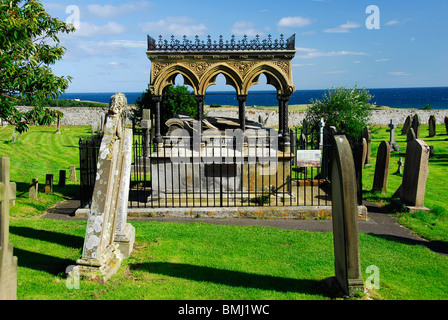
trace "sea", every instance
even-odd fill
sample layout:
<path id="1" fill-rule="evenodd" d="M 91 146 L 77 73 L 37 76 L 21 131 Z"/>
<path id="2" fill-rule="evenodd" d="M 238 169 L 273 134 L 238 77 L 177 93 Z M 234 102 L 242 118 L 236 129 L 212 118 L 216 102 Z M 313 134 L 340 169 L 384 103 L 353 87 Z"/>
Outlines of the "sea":
<path id="1" fill-rule="evenodd" d="M 367 89 L 373 97 L 371 102 L 378 106 L 386 106 L 392 108 L 425 108 L 428 104 L 431 109 L 448 109 L 448 87 L 419 87 L 417 88 L 401 88 Z M 275 91 L 254 91 L 249 93 L 246 105 L 250 107 L 263 106 L 278 106 L 278 102 Z M 298 90 L 293 93 L 289 102 L 290 105 L 303 104 L 310 104 L 312 100 L 321 100 L 328 91 L 328 89 L 323 90 Z M 214 91 L 206 94 L 205 101 L 205 105 L 215 104 L 237 106 L 238 102 L 235 92 L 221 91 Z M 79 100 L 109 103 L 111 96 L 115 93 L 111 92 L 98 92 L 94 93 L 66 93 L 59 97 L 61 99 L 79 99 Z M 142 95 L 142 92 L 123 92 L 126 96 L 129 104 L 135 104 L 136 99 Z"/>

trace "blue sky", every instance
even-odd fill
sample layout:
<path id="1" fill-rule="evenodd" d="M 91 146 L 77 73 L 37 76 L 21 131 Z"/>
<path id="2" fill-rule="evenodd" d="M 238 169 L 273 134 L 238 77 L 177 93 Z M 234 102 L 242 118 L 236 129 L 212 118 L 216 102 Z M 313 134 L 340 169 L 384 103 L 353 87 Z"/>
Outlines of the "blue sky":
<path id="1" fill-rule="evenodd" d="M 113 1 L 100 0 L 86 1 L 48 1 L 42 1 L 48 13 L 70 23 L 76 12 L 70 9 L 79 8 L 79 28 L 75 33 L 61 36 L 61 42 L 67 49 L 67 55 L 52 68 L 57 75 L 71 75 L 73 80 L 67 92 L 143 92 L 149 83 L 150 62 L 146 56 L 146 34 L 156 38 L 161 35 L 168 39 L 173 34 L 180 40 L 184 34 L 192 39 L 196 35 L 205 40 L 208 34 L 215 40 L 222 34 L 225 40 L 234 35 L 238 38 L 245 34 L 250 38 L 258 34 L 263 40 L 269 34 L 276 38 L 283 34 L 287 37 L 296 34 L 296 55 L 292 62 L 293 78 L 296 89 L 324 89 L 340 86 L 355 86 L 375 88 L 448 86 L 448 0 L 410 1 L 386 0 L 290 0 L 275 1 L 254 0 L 198 1 L 157 0 Z M 379 29 L 368 29 L 365 23 L 373 12 L 365 13 L 368 5 L 376 5 L 379 10 Z M 219 77 L 214 90 L 232 90 Z M 260 90 L 269 89 L 261 80 Z"/>

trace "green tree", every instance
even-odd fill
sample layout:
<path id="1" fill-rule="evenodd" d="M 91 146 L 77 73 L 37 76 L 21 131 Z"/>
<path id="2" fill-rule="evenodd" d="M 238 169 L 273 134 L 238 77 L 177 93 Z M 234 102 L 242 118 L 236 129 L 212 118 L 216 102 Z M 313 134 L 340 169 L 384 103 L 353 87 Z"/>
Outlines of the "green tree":
<path id="1" fill-rule="evenodd" d="M 1 0 L 0 6 L 0 117 L 4 120 L 15 126 L 18 132 L 24 132 L 28 130 L 28 125 L 32 123 L 43 124 L 49 124 L 56 119 L 58 113 L 38 105 L 39 101 L 49 97 L 55 98 L 66 90 L 72 77 L 58 77 L 52 72 L 50 65 L 61 59 L 66 49 L 60 45 L 59 33 L 69 33 L 75 30 L 73 26 L 50 16 L 45 10 L 42 4 L 33 0 Z M 23 101 L 31 101 L 36 108 L 30 112 L 24 113 L 19 112 L 15 106 Z"/>
<path id="2" fill-rule="evenodd" d="M 164 126 L 165 122 L 176 115 L 183 114 L 187 115 L 193 118 L 197 118 L 197 104 L 193 92 L 188 91 L 188 87 L 179 85 L 175 86 L 170 85 L 165 88 L 163 92 L 161 106 L 161 125 Z M 142 111 L 144 108 L 151 109 L 152 114 L 156 115 L 151 102 L 151 94 L 148 89 L 147 91 L 143 92 L 141 97 L 138 97 L 136 103 L 136 107 L 133 111 L 132 118 L 138 123 L 140 122 L 142 115 Z"/>
<path id="3" fill-rule="evenodd" d="M 370 102 L 373 97 L 366 89 L 360 89 L 356 86 L 351 89 L 341 87 L 329 90 L 324 95 L 322 99 L 311 100 L 312 104 L 308 107 L 306 117 L 311 129 L 316 129 L 321 118 L 323 118 L 327 127 L 332 126 L 336 127 L 338 132 L 344 131 L 348 139 L 353 141 L 361 138 L 365 126 L 368 125 L 372 110 L 372 105 Z"/>

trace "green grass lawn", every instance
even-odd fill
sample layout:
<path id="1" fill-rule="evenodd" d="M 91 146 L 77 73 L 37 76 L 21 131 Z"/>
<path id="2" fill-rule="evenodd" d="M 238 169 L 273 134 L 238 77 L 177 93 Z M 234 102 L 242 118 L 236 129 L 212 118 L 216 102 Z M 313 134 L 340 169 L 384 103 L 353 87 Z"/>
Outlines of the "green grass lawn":
<path id="1" fill-rule="evenodd" d="M 436 129 L 437 135 L 434 137 L 428 137 L 428 125 L 422 125 L 420 133 L 420 139 L 424 140 L 427 144 L 434 147 L 435 155 L 429 159 L 429 174 L 426 185 L 425 202 L 426 207 L 432 209 L 431 213 L 425 212 L 408 213 L 401 210 L 394 213 L 398 218 L 398 222 L 410 228 L 420 235 L 430 240 L 444 242 L 448 247 L 448 203 L 446 200 L 448 196 L 448 175 L 446 170 L 448 165 L 448 136 L 444 125 L 437 125 Z M 371 192 L 375 167 L 377 150 L 381 141 L 389 141 L 390 134 L 386 131 L 389 127 L 374 127 L 372 131 L 372 147 L 371 166 L 366 166 L 363 171 L 363 182 L 364 198 L 369 200 L 381 202 L 386 208 L 392 209 L 391 212 L 397 209 L 390 207 L 390 199 L 401 184 L 402 179 L 402 175 L 396 174 L 398 167 L 397 161 L 401 158 L 405 161 L 406 145 L 406 136 L 400 134 L 402 126 L 399 126 L 396 130 L 395 139 L 400 147 L 401 151 L 397 152 L 391 152 L 388 180 L 387 195 L 382 195 L 377 192 Z"/>
<path id="2" fill-rule="evenodd" d="M 0 155 L 11 157 L 11 180 L 19 183 L 16 205 L 11 207 L 10 240 L 14 246 L 14 253 L 18 258 L 18 299 L 29 300 L 149 299 L 250 300 L 276 299 L 319 300 L 335 299 L 324 284 L 324 279 L 334 276 L 333 234 L 262 227 L 218 226 L 201 223 L 132 222 L 136 229 L 136 243 L 132 256 L 124 261 L 117 274 L 105 284 L 95 281 L 81 280 L 79 290 L 66 288 L 66 268 L 74 264 L 81 255 L 86 225 L 86 221 L 40 219 L 45 209 L 66 198 L 76 194 L 80 184 L 69 182 L 66 188 L 55 188 L 55 195 L 39 194 L 38 201 L 28 200 L 27 187 L 32 177 L 44 182 L 46 173 L 54 173 L 56 184 L 59 171 L 75 165 L 79 168 L 78 138 L 90 135 L 90 127 L 63 127 L 61 135 L 54 135 L 55 127 L 32 127 L 30 131 L 22 135 L 17 143 L 9 143 L 13 128 L 0 128 Z M 390 300 L 448 299 L 448 258 L 435 253 L 423 246 L 406 244 L 389 237 L 360 233 L 361 261 L 364 280 L 368 279 L 367 267 L 374 265 L 380 269 L 380 289 L 369 291 L 370 298 Z M 423 228 L 431 231 L 427 237 L 434 238 L 440 233 L 439 241 L 446 241 L 446 206 L 444 199 L 448 193 L 445 185 L 436 181 L 444 181 L 443 166 L 445 138 L 438 126 L 438 136 L 431 142 L 440 158 L 431 158 L 426 201 L 426 205 L 435 211 L 429 217 L 439 217 Z M 392 154 L 388 195 L 382 196 L 368 192 L 371 188 L 377 144 L 387 136 L 386 128 L 379 128 L 374 134 L 372 144 L 372 165 L 364 170 L 364 188 L 366 198 L 386 203 L 400 183 L 401 177 L 392 175 L 398 154 Z M 410 218 L 418 222 L 429 218 L 420 214 Z M 406 146 L 398 135 L 398 141 L 403 150 Z M 400 220 L 409 215 L 399 213 Z"/>

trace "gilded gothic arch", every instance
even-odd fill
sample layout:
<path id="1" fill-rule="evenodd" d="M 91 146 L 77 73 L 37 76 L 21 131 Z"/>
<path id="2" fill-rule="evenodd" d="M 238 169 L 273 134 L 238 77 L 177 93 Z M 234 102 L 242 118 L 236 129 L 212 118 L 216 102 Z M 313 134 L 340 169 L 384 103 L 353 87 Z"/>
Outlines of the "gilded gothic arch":
<path id="1" fill-rule="evenodd" d="M 150 84 L 149 88 L 152 94 L 156 112 L 155 118 L 156 140 L 161 143 L 160 124 L 160 103 L 163 90 L 166 86 L 173 84 L 175 78 L 179 73 L 183 76 L 185 84 L 189 85 L 193 88 L 198 104 L 198 120 L 203 121 L 203 105 L 207 88 L 215 83 L 216 78 L 219 74 L 223 74 L 227 84 L 234 88 L 239 102 L 239 118 L 241 129 L 245 131 L 245 104 L 250 87 L 258 83 L 259 75 L 263 74 L 267 77 L 267 82 L 276 88 L 279 105 L 279 132 L 283 141 L 289 144 L 288 116 L 288 103 L 290 96 L 295 90 L 292 77 L 291 62 L 295 55 L 295 35 L 285 40 L 282 34 L 279 40 L 272 40 L 270 35 L 266 40 L 260 40 L 258 36 L 252 40 L 247 40 L 246 36 L 241 40 L 236 41 L 233 35 L 230 41 L 224 42 L 221 35 L 219 41 L 212 41 L 209 35 L 206 41 L 200 41 L 197 35 L 193 42 L 184 37 L 182 42 L 171 37 L 171 41 L 164 40 L 160 36 L 158 42 L 148 35 L 148 46 L 147 55 L 151 62 Z"/>

